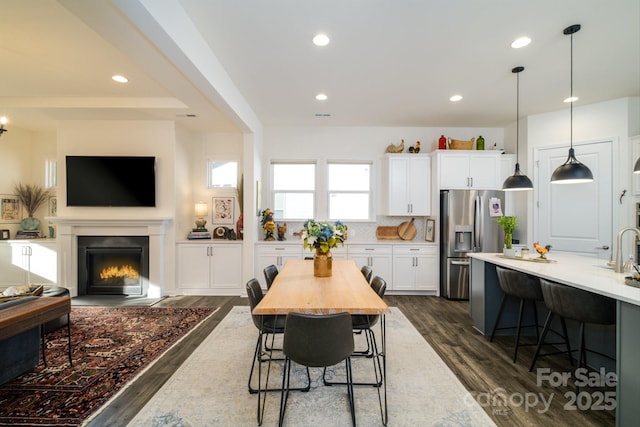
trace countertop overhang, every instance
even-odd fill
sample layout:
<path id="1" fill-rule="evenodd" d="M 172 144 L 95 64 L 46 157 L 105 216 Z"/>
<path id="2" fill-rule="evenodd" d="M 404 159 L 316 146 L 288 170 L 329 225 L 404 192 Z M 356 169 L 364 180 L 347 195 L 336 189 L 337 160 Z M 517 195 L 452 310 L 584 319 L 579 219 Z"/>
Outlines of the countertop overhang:
<path id="1" fill-rule="evenodd" d="M 533 262 L 520 259 L 514 259 L 504 258 L 500 253 L 468 253 L 469 257 L 486 262 L 520 271 L 542 278 L 589 291 L 635 305 L 640 306 L 640 289 L 625 284 L 625 277 L 631 273 L 616 273 L 605 261 L 592 257 L 574 254 L 557 252 L 548 254 L 549 259 L 558 262 Z"/>

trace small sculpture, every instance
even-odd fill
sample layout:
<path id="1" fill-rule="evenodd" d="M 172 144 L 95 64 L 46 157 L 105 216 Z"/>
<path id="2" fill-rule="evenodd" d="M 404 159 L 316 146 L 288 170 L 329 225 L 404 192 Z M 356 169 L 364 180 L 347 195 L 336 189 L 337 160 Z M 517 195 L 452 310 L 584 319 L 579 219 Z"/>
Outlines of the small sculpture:
<path id="1" fill-rule="evenodd" d="M 270 241 L 275 240 L 274 233 L 276 229 L 275 224 L 273 220 L 273 214 L 271 210 L 267 208 L 262 213 L 262 221 L 261 221 L 264 231 L 265 236 L 264 241 Z"/>
<path id="2" fill-rule="evenodd" d="M 387 146 L 386 150 L 384 151 L 387 153 L 402 153 L 404 149 L 404 139 L 402 139 L 400 144 L 398 145 L 391 144 Z"/>
<path id="3" fill-rule="evenodd" d="M 282 225 L 277 224 L 277 232 L 278 236 L 277 240 L 279 241 L 283 241 L 286 240 L 287 224 L 285 223 Z"/>
<path id="4" fill-rule="evenodd" d="M 420 141 L 417 141 L 414 146 L 409 147 L 408 151 L 410 152 L 408 153 L 412 153 L 416 154 L 419 153 L 420 149 Z"/>

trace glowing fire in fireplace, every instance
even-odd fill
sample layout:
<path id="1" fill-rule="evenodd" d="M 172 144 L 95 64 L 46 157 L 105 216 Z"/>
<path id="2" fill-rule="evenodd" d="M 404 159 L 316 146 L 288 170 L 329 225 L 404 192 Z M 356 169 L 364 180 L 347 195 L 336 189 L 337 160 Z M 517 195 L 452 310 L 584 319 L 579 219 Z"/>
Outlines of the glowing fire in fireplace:
<path id="1" fill-rule="evenodd" d="M 123 278 L 132 279 L 139 279 L 139 272 L 133 266 L 129 265 L 123 265 L 119 266 L 110 266 L 103 269 L 100 273 L 100 278 L 103 280 L 118 278 L 125 279 Z"/>

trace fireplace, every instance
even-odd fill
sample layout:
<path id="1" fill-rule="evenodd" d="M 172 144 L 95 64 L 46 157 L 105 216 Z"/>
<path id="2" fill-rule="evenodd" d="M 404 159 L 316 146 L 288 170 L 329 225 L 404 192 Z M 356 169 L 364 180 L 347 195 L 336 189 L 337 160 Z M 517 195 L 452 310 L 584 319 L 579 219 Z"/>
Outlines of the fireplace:
<path id="1" fill-rule="evenodd" d="M 78 236 L 78 295 L 147 295 L 149 272 L 149 236 Z"/>

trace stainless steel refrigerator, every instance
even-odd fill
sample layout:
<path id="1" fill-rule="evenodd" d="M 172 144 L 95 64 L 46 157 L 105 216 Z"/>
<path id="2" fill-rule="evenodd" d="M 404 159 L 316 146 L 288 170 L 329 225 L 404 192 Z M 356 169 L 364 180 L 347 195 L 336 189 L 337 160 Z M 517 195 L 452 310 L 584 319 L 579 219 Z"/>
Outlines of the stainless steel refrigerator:
<path id="1" fill-rule="evenodd" d="M 470 259 L 466 254 L 470 252 L 502 252 L 504 238 L 502 230 L 496 220 L 504 211 L 504 193 L 500 191 L 466 190 L 442 190 L 440 194 L 440 294 L 446 298 L 464 300 L 469 299 L 469 281 Z"/>

